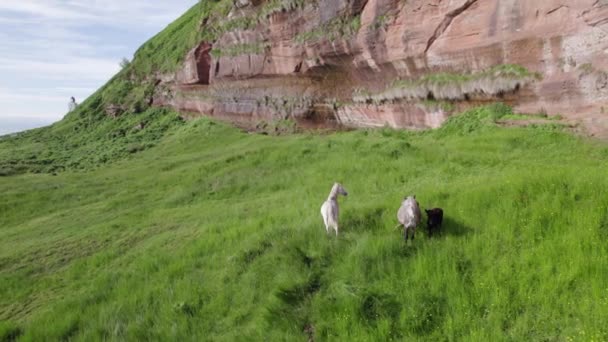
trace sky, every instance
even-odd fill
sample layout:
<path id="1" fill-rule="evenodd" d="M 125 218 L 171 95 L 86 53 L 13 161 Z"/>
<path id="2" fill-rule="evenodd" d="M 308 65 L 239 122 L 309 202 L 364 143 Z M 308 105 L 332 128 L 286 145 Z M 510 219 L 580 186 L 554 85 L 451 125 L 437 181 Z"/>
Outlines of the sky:
<path id="1" fill-rule="evenodd" d="M 199 1 L 196 0 L 0 0 L 0 135 L 47 125 L 59 120 L 66 114 L 70 97 L 74 96 L 79 104 L 119 71 L 122 58 L 131 59 L 136 49 Z"/>

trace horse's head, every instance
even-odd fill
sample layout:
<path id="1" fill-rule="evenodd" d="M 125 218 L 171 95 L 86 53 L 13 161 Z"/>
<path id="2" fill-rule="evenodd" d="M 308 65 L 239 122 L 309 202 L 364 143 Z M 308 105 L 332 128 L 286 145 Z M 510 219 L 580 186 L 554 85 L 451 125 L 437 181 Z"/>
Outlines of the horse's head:
<path id="1" fill-rule="evenodd" d="M 417 203 L 416 198 L 416 196 L 415 195 L 411 195 L 409 196 L 405 196 L 403 202 L 404 203 Z"/>
<path id="2" fill-rule="evenodd" d="M 339 194 L 347 197 L 348 193 L 343 186 L 339 183 L 335 183 L 331 191 L 337 195 Z"/>

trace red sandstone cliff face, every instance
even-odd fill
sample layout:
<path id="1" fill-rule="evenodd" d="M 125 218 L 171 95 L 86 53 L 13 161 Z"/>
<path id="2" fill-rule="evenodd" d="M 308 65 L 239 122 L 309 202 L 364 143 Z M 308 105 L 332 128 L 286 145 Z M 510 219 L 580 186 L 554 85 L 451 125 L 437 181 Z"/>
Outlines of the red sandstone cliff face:
<path id="1" fill-rule="evenodd" d="M 268 16 L 260 17 L 267 2 L 242 0 L 226 20 L 237 22 L 256 17 L 257 23 L 247 28 L 225 31 L 216 42 L 203 42 L 192 50 L 185 60 L 183 69 L 169 82 L 163 83 L 155 99 L 156 104 L 172 106 L 180 110 L 199 112 L 242 124 L 291 118 L 303 124 L 344 125 L 354 127 L 375 127 L 387 125 L 397 128 L 419 128 L 438 127 L 451 113 L 450 108 L 460 109 L 487 101 L 506 101 L 522 112 L 545 112 L 584 122 L 593 130 L 608 122 L 608 68 L 608 0 L 316 0 L 297 7 L 299 1 L 287 0 L 283 10 L 267 11 Z M 503 71 L 499 66 L 513 63 L 527 69 L 530 73 Z M 437 73 L 451 73 L 450 77 L 438 77 Z"/>

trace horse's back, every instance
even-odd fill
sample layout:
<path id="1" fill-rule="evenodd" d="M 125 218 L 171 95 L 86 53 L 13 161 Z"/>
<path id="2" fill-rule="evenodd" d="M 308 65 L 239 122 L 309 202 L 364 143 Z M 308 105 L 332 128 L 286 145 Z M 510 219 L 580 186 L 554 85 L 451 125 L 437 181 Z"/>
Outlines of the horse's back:
<path id="1" fill-rule="evenodd" d="M 417 202 L 413 201 L 405 201 L 401 206 L 398 211 L 398 219 L 401 224 L 407 227 L 417 226 L 420 223 L 421 217 L 420 209 Z"/>

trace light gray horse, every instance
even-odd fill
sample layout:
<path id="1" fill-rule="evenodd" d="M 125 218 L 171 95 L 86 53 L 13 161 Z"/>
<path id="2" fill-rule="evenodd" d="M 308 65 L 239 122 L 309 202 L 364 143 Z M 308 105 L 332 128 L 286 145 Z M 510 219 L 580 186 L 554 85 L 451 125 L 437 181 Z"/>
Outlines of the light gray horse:
<path id="1" fill-rule="evenodd" d="M 398 211 L 397 216 L 399 222 L 404 228 L 404 236 L 406 243 L 408 239 L 409 232 L 411 229 L 411 236 L 412 242 L 414 239 L 416 228 L 421 222 L 421 213 L 419 205 L 416 200 L 415 195 L 411 196 L 405 197 Z"/>
<path id="2" fill-rule="evenodd" d="M 320 211 L 326 228 L 326 232 L 329 234 L 331 228 L 335 230 L 336 236 L 338 236 L 339 225 L 338 221 L 339 215 L 338 195 L 348 196 L 348 194 L 341 184 L 335 183 L 332 188 L 330 193 L 327 199 L 323 204 Z"/>

